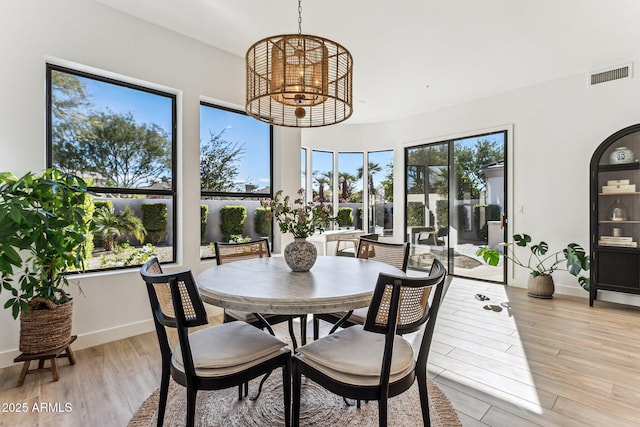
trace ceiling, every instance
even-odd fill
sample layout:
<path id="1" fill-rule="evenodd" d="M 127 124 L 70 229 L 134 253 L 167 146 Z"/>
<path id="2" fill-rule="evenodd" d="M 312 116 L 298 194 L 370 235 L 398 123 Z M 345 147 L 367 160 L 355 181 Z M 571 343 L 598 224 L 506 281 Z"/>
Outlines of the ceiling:
<path id="1" fill-rule="evenodd" d="M 354 59 L 354 114 L 346 123 L 366 123 L 390 120 L 436 109 L 576 74 L 585 74 L 585 86 L 588 73 L 627 63 L 640 56 L 640 1 L 636 0 L 398 0 L 302 0 L 302 33 L 324 36 L 341 44 L 351 51 Z M 106 5 L 243 57 L 252 43 L 265 37 L 287 33 L 298 33 L 297 1 L 289 0 L 94 0 Z"/>

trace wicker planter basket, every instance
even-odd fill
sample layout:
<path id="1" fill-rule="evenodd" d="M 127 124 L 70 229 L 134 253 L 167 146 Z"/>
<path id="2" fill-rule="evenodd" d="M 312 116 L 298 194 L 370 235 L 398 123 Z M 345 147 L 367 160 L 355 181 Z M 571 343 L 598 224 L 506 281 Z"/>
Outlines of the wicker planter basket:
<path id="1" fill-rule="evenodd" d="M 63 304 L 57 305 L 50 301 L 43 298 L 34 298 L 29 303 L 32 310 L 28 313 L 22 312 L 20 316 L 21 325 L 19 349 L 22 353 L 31 354 L 41 353 L 53 350 L 68 345 L 71 339 L 72 319 L 72 311 L 73 301 L 71 300 Z M 36 310 L 32 309 L 39 303 L 46 304 L 48 308 Z"/>

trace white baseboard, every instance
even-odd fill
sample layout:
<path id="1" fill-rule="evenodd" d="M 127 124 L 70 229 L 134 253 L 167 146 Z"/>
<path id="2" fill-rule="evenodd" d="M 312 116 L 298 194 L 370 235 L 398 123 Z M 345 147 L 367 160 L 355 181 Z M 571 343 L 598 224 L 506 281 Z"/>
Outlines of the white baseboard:
<path id="1" fill-rule="evenodd" d="M 114 341 L 149 332 L 154 330 L 153 320 L 149 319 L 144 321 L 119 326 L 111 328 L 79 335 L 76 341 L 73 343 L 72 348 L 75 351 Z M 20 353 L 18 349 L 0 352 L 0 369 L 14 365 L 13 361 Z"/>

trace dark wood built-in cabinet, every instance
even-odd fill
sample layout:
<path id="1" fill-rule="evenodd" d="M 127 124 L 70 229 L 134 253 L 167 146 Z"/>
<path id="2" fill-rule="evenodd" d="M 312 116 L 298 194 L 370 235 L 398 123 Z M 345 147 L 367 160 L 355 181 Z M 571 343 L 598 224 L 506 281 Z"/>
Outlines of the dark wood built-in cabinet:
<path id="1" fill-rule="evenodd" d="M 590 194 L 591 214 L 590 229 L 591 233 L 590 248 L 591 261 L 590 280 L 590 306 L 596 300 L 598 291 L 603 290 L 640 294 L 640 123 L 621 130 L 608 137 L 595 151 L 591 160 L 591 175 Z"/>

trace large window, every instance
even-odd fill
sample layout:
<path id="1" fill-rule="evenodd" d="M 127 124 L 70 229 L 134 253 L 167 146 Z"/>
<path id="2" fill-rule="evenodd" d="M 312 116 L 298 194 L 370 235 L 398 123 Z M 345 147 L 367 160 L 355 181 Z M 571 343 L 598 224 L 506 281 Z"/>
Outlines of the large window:
<path id="1" fill-rule="evenodd" d="M 272 126 L 254 119 L 241 112 L 201 102 L 200 111 L 200 148 L 201 210 L 201 258 L 210 258 L 214 256 L 214 242 L 219 241 L 241 241 L 263 237 L 272 238 L 271 221 L 266 219 L 266 211 L 260 207 L 259 199 L 272 197 Z"/>
<path id="2" fill-rule="evenodd" d="M 450 274 L 491 281 L 504 282 L 504 267 L 487 267 L 475 254 L 481 246 L 499 248 L 504 239 L 506 230 L 501 220 L 506 213 L 505 195 L 506 169 L 505 159 L 507 136 L 507 131 L 494 132 L 405 148 L 406 170 L 406 220 L 407 238 L 411 243 L 412 249 L 409 261 L 409 268 L 428 270 L 434 258 L 438 258 L 446 264 Z"/>
<path id="3" fill-rule="evenodd" d="M 313 201 L 327 203 L 333 203 L 333 153 L 331 152 L 319 151 L 313 150 L 311 162 L 313 170 L 312 175 L 312 187 Z"/>
<path id="4" fill-rule="evenodd" d="M 163 262 L 173 262 L 176 258 L 176 184 L 175 161 L 176 95 L 129 83 L 52 65 L 47 65 L 47 166 L 74 173 L 84 178 L 95 195 L 88 211 L 93 214 L 94 231 L 89 245 L 92 250 L 87 265 L 88 271 L 141 265 L 154 253 Z"/>
<path id="5" fill-rule="evenodd" d="M 355 228 L 362 229 L 362 221 L 363 215 L 362 206 L 364 173 L 363 162 L 364 156 L 362 152 L 356 153 L 339 152 L 338 155 L 338 222 L 338 226 L 342 228 Z"/>
<path id="6" fill-rule="evenodd" d="M 312 200 L 337 205 L 338 227 L 361 229 L 368 233 L 376 233 L 381 237 L 393 237 L 393 179 L 394 150 L 389 150 L 366 152 L 333 152 L 312 150 L 308 158 L 307 149 L 301 149 L 302 182 L 305 188 L 310 184 Z M 337 177 L 334 173 L 334 161 L 337 167 Z M 311 174 L 308 184 L 306 177 Z"/>
<path id="7" fill-rule="evenodd" d="M 393 170 L 394 154 L 392 149 L 387 151 L 371 152 L 368 153 L 367 171 L 368 179 L 368 207 L 369 211 L 368 220 L 370 232 L 374 232 L 382 236 L 393 236 Z"/>

